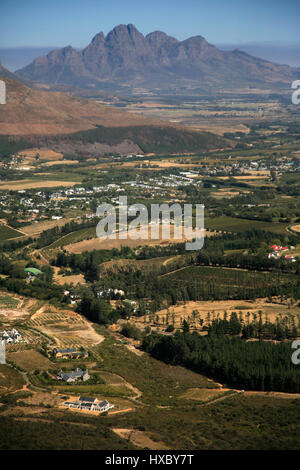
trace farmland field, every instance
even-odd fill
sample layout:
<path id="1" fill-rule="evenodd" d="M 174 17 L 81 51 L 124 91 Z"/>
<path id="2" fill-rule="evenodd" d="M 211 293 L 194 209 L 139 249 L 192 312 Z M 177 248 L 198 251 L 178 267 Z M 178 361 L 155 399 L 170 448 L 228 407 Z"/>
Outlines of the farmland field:
<path id="1" fill-rule="evenodd" d="M 218 267 L 194 266 L 189 266 L 162 276 L 171 279 L 178 280 L 182 282 L 188 283 L 193 280 L 198 280 L 202 282 L 213 283 L 217 283 L 221 286 L 233 286 L 231 287 L 242 286 L 255 287 L 263 281 L 265 284 L 271 285 L 275 282 L 278 284 L 285 282 L 291 281 L 292 277 L 288 275 L 279 275 L 275 274 L 237 269 Z"/>
<path id="2" fill-rule="evenodd" d="M 7 359 L 23 369 L 25 369 L 29 371 L 33 371 L 37 369 L 48 370 L 53 364 L 48 359 L 36 350 L 26 350 L 22 351 L 7 353 Z"/>
<path id="3" fill-rule="evenodd" d="M 300 306 L 294 305 L 292 309 L 288 303 L 283 304 L 275 299 L 272 303 L 265 299 L 258 298 L 254 300 L 236 300 L 194 301 L 180 302 L 177 304 L 161 310 L 156 313 L 154 320 L 154 324 L 155 328 L 161 329 L 166 329 L 166 319 L 170 323 L 174 324 L 174 328 L 181 328 L 183 319 L 189 321 L 191 328 L 200 331 L 203 326 L 208 326 L 215 319 L 220 319 L 229 318 L 233 312 L 237 313 L 245 323 L 258 319 L 261 313 L 263 321 L 269 321 L 273 323 L 284 318 L 297 319 L 298 324 L 300 324 Z M 153 319 L 148 315 L 144 317 L 138 317 L 133 320 L 135 324 L 142 327 L 146 324 L 153 324 Z"/>
<path id="4" fill-rule="evenodd" d="M 140 270 L 144 272 L 151 272 L 157 270 L 159 270 L 162 266 L 166 266 L 170 267 L 174 263 L 181 258 L 181 255 L 171 257 L 160 257 L 143 260 L 125 259 L 118 259 L 105 262 L 101 263 L 101 271 L 105 272 L 109 270 L 113 270 L 123 268 L 127 268 L 136 269 Z"/>
<path id="5" fill-rule="evenodd" d="M 62 226 L 69 222 L 72 219 L 68 218 L 61 218 L 63 219 L 55 220 L 47 220 L 35 223 L 32 224 L 27 226 L 27 225 L 21 228 L 26 234 L 30 236 L 33 235 L 40 234 L 42 231 L 50 229 L 56 226 Z"/>
<path id="6" fill-rule="evenodd" d="M 71 187 L 77 184 L 77 182 L 71 181 L 48 180 L 17 180 L 4 183 L 0 183 L 0 190 L 10 190 L 14 191 L 30 189 L 35 188 L 50 188 L 67 187 Z"/>
<path id="7" fill-rule="evenodd" d="M 272 232 L 280 234 L 285 233 L 286 229 L 286 225 L 282 223 L 261 221 L 257 220 L 253 220 L 236 218 L 224 216 L 213 218 L 209 217 L 205 218 L 205 228 L 208 228 L 212 230 L 219 230 L 229 232 L 243 232 L 249 230 L 258 229 Z"/>
<path id="8" fill-rule="evenodd" d="M 8 366 L 4 364 L 0 364 L 0 394 L 4 392 L 4 393 L 8 391 L 14 391 L 22 387 L 24 383 L 24 382 L 20 374 L 15 370 Z"/>
<path id="9" fill-rule="evenodd" d="M 0 225 L 0 242 L 3 241 L 14 238 L 20 237 L 24 235 L 20 232 L 16 230 L 4 225 Z"/>
<path id="10" fill-rule="evenodd" d="M 8 295 L 4 295 L 0 294 L 0 308 L 17 308 L 20 302 L 19 300 L 13 297 Z"/>

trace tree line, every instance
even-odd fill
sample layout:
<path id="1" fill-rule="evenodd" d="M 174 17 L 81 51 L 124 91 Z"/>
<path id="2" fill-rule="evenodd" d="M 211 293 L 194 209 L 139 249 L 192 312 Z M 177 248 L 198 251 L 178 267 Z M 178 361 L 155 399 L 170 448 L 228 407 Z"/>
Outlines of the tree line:
<path id="1" fill-rule="evenodd" d="M 289 342 L 276 343 L 263 341 L 247 342 L 238 337 L 229 337 L 224 334 L 201 336 L 195 332 L 191 333 L 187 331 L 181 333 L 177 331 L 173 336 L 165 336 L 153 333 L 143 338 L 142 349 L 157 359 L 173 365 L 180 365 L 202 374 L 206 375 L 233 388 L 250 390 L 275 391 L 294 393 L 300 393 L 300 368 L 291 362 L 291 355 L 293 351 Z"/>

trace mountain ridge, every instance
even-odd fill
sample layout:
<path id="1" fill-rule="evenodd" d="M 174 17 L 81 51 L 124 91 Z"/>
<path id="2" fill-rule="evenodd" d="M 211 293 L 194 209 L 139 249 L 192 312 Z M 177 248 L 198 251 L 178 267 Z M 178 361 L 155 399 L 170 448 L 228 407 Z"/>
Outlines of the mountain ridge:
<path id="1" fill-rule="evenodd" d="M 203 87 L 266 86 L 284 85 L 300 77 L 300 69 L 273 63 L 250 55 L 237 49 L 230 51 L 221 50 L 209 43 L 200 35 L 191 37 L 181 41 L 161 31 L 153 31 L 145 36 L 132 24 L 115 26 L 105 37 L 103 32 L 97 33 L 88 46 L 79 51 L 75 49 L 70 45 L 53 51 L 36 59 L 32 63 L 16 72 L 21 78 L 53 85 L 61 84 L 87 88 L 101 89 L 107 87 L 125 86 L 129 87 L 144 86 L 150 89 L 157 88 L 166 88 L 174 84 L 184 86 L 188 81 L 197 83 Z"/>

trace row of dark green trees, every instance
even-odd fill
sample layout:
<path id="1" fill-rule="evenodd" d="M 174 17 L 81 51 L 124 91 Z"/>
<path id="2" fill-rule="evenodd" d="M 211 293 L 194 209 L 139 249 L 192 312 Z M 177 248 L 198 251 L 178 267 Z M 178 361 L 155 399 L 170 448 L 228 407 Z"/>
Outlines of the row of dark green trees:
<path id="1" fill-rule="evenodd" d="M 263 341 L 245 341 L 238 337 L 229 337 L 225 335 L 210 334 L 206 336 L 201 336 L 194 332 L 184 331 L 183 333 L 177 332 L 172 336 L 166 336 L 153 333 L 145 337 L 142 344 L 143 349 L 157 359 L 173 365 L 180 365 L 202 374 L 206 375 L 233 388 L 248 390 L 275 391 L 294 393 L 300 393 L 300 367 L 292 363 L 291 356 L 294 351 L 291 347 L 291 342 L 276 343 Z"/>

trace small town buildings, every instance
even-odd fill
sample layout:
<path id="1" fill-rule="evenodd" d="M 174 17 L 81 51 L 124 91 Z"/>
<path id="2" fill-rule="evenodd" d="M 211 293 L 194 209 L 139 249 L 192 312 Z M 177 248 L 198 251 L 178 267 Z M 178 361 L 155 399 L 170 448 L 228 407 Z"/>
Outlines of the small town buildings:
<path id="1" fill-rule="evenodd" d="M 296 260 L 294 256 L 288 255 L 286 255 L 284 256 L 285 260 L 292 262 L 296 262 Z"/>
<path id="2" fill-rule="evenodd" d="M 78 367 L 75 371 L 67 372 L 65 372 L 61 370 L 59 374 L 56 376 L 57 380 L 61 380 L 66 382 L 68 383 L 72 383 L 76 382 L 80 380 L 83 381 L 87 381 L 90 377 L 88 370 L 83 370 L 79 368 Z"/>

